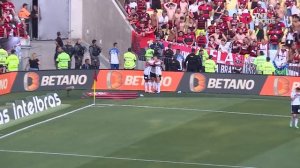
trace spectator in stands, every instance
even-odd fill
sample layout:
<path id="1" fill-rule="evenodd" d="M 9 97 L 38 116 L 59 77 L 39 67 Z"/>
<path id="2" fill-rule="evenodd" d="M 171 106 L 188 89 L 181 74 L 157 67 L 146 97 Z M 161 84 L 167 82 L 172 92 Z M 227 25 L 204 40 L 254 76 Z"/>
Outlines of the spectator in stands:
<path id="1" fill-rule="evenodd" d="M 235 35 L 234 40 L 240 43 L 244 43 L 243 42 L 246 37 L 247 36 L 243 33 L 242 29 L 239 29 L 237 34 Z"/>
<path id="2" fill-rule="evenodd" d="M 84 63 L 82 64 L 81 69 L 87 69 L 85 70 L 92 69 L 91 67 L 90 60 L 89 59 L 85 59 Z"/>
<path id="3" fill-rule="evenodd" d="M 169 19 L 166 11 L 163 11 L 162 15 L 159 17 L 158 21 L 159 27 L 165 29 L 166 28 L 169 21 Z"/>
<path id="4" fill-rule="evenodd" d="M 155 33 L 155 37 L 159 39 L 165 39 L 165 34 L 162 28 L 158 28 L 157 32 Z"/>
<path id="5" fill-rule="evenodd" d="M 74 47 L 75 64 L 75 69 L 80 69 L 80 68 L 82 64 L 83 58 L 86 51 L 86 47 L 81 44 L 81 39 L 78 39 Z"/>
<path id="6" fill-rule="evenodd" d="M 256 40 L 254 40 L 251 42 L 250 40 L 250 44 L 248 49 L 249 51 L 249 53 L 251 57 L 257 57 L 258 53 L 258 45 Z"/>
<path id="7" fill-rule="evenodd" d="M 179 5 L 181 12 L 181 13 L 183 16 L 187 14 L 188 10 L 188 4 L 187 0 L 180 0 Z"/>
<path id="8" fill-rule="evenodd" d="M 13 14 L 17 13 L 15 11 L 15 5 L 10 1 L 12 0 L 5 0 L 2 4 L 2 12 L 4 13 L 8 12 Z"/>
<path id="9" fill-rule="evenodd" d="M 294 53 L 293 54 L 292 59 L 291 57 L 292 63 L 299 64 L 300 64 L 300 54 L 299 49 L 296 49 Z"/>
<path id="10" fill-rule="evenodd" d="M 129 5 L 130 8 L 133 9 L 137 9 L 137 4 L 136 0 L 130 0 Z"/>
<path id="11" fill-rule="evenodd" d="M 223 33 L 220 29 L 216 29 L 215 33 L 210 36 L 209 38 L 212 37 L 214 37 L 215 42 L 218 46 L 220 44 L 221 40 L 221 39 L 225 39 L 226 42 L 227 40 L 227 38 L 224 32 Z"/>
<path id="12" fill-rule="evenodd" d="M 37 57 L 37 54 L 35 53 L 33 53 L 30 58 L 28 62 L 29 67 L 29 71 L 38 71 L 39 69 L 40 61 Z"/>
<path id="13" fill-rule="evenodd" d="M 91 69 L 100 69 L 100 55 L 102 50 L 101 47 L 100 48 L 97 44 L 97 40 L 93 39 L 95 40 L 92 40 L 92 44 L 89 48 L 89 52 L 91 60 L 92 60 Z"/>
<path id="14" fill-rule="evenodd" d="M 173 20 L 175 13 L 175 12 L 177 8 L 177 4 L 169 1 L 169 2 L 164 4 L 164 8 L 167 12 L 168 18 L 169 20 Z"/>
<path id="15" fill-rule="evenodd" d="M 183 15 L 181 12 L 180 8 L 177 8 L 174 15 L 173 22 L 173 23 L 175 26 L 179 25 L 180 21 L 180 19 Z"/>
<path id="16" fill-rule="evenodd" d="M 196 41 L 198 46 L 203 46 L 204 44 L 204 47 L 207 43 L 207 39 L 206 36 L 204 32 L 201 32 L 199 36 L 197 37 Z"/>
<path id="17" fill-rule="evenodd" d="M 267 40 L 263 39 L 262 40 L 258 47 L 258 50 L 259 54 L 261 50 L 263 52 L 265 56 L 269 56 L 269 48 Z"/>
<path id="18" fill-rule="evenodd" d="M 21 20 L 25 20 L 25 22 L 27 27 L 26 31 L 27 30 L 28 33 L 29 31 L 29 24 L 30 14 L 31 14 L 28 10 L 28 4 L 26 3 L 25 2 L 22 6 L 21 10 L 19 11 L 18 15 Z"/>
<path id="19" fill-rule="evenodd" d="M 215 41 L 215 40 L 214 36 L 211 36 L 209 37 L 208 48 L 212 50 L 217 50 L 218 49 L 218 45 Z"/>
<path id="20" fill-rule="evenodd" d="M 218 51 L 219 51 L 223 53 L 228 53 L 229 51 L 229 44 L 228 46 L 225 39 L 222 39 L 220 45 L 218 47 Z"/>
<path id="21" fill-rule="evenodd" d="M 39 14 L 38 7 L 37 5 L 33 5 L 33 7 L 30 15 L 32 20 L 31 22 L 32 24 L 32 39 L 37 39 L 38 37 L 38 26 Z"/>
<path id="22" fill-rule="evenodd" d="M 249 35 L 246 37 L 248 37 L 250 41 L 257 41 L 257 37 L 254 30 L 249 30 Z"/>
<path id="23" fill-rule="evenodd" d="M 231 49 L 231 53 L 235 54 L 239 54 L 241 51 L 241 43 L 239 42 L 234 40 L 231 44 L 231 48 L 229 49 Z"/>
<path id="24" fill-rule="evenodd" d="M 257 29 L 255 31 L 257 40 L 260 42 L 265 38 L 264 24 L 261 22 L 259 22 L 258 26 L 254 29 Z"/>
<path id="25" fill-rule="evenodd" d="M 192 46 L 195 44 L 195 37 L 194 32 L 191 31 L 191 29 L 187 29 L 187 32 L 184 36 L 183 42 L 185 45 Z"/>
<path id="26" fill-rule="evenodd" d="M 184 38 L 184 32 L 183 31 L 179 31 L 176 39 L 176 43 L 181 44 L 183 44 Z"/>
<path id="27" fill-rule="evenodd" d="M 218 2 L 216 6 L 214 7 L 214 11 L 213 20 L 219 19 L 223 13 L 224 12 L 224 8 L 222 6 L 222 2 Z"/>
<path id="28" fill-rule="evenodd" d="M 157 12 L 158 14 L 157 10 L 154 10 L 152 15 L 150 16 L 151 24 L 154 30 L 158 28 L 158 17 Z"/>
<path id="29" fill-rule="evenodd" d="M 285 40 L 286 38 L 285 45 L 289 48 L 291 48 L 295 40 L 294 39 L 295 34 L 291 26 L 290 28 L 289 26 L 288 31 L 286 35 L 286 36 Z"/>
<path id="30" fill-rule="evenodd" d="M 237 33 L 237 29 L 236 26 L 231 26 L 231 28 L 228 32 L 227 37 L 228 41 L 230 42 L 234 41 L 234 38 L 238 32 Z"/>
<path id="31" fill-rule="evenodd" d="M 157 11 L 154 10 L 154 14 L 150 16 L 150 21 L 145 25 L 144 29 L 151 29 L 155 30 L 155 35 L 163 40 L 184 44 L 188 41 L 191 46 L 185 46 L 191 48 L 196 43 L 198 47 L 205 46 L 212 50 L 218 50 L 241 55 L 252 56 L 246 61 L 251 61 L 254 57 L 258 56 L 260 51 L 266 56 L 274 57 L 269 50 L 276 50 L 281 47 L 281 43 L 285 42 L 289 59 L 292 63 L 293 58 L 297 58 L 298 49 L 300 45 L 300 17 L 297 15 L 292 15 L 300 13 L 295 0 L 284 0 L 285 6 L 274 0 L 267 1 L 263 0 L 238 0 L 237 5 L 237 12 L 230 16 L 228 10 L 232 11 L 224 0 L 217 0 L 210 2 L 199 0 L 163 0 L 162 3 L 166 11 L 162 11 L 162 17 L 158 18 Z M 131 22 L 137 25 L 137 32 L 140 27 L 140 23 L 147 21 L 144 16 L 143 18 L 132 17 L 134 18 Z M 139 0 L 136 5 L 141 7 L 146 6 L 146 0 Z M 139 15 L 142 11 L 137 6 L 136 10 Z M 189 40 L 191 36 L 194 36 L 194 42 Z M 173 3 L 178 9 L 173 8 Z M 285 10 L 287 13 L 288 18 L 285 15 Z M 280 62 L 277 57 L 275 61 Z M 229 3 L 235 3 L 234 0 Z M 251 8 L 248 7 L 251 2 Z M 287 59 L 283 61 L 286 64 Z M 208 23 L 210 19 L 211 24 Z M 290 27 L 288 31 L 285 30 Z"/>
<path id="32" fill-rule="evenodd" d="M 152 0 L 151 8 L 155 10 L 156 9 L 161 9 L 161 1 L 159 0 Z"/>
<path id="33" fill-rule="evenodd" d="M 109 60 L 111 67 L 111 69 L 119 69 L 119 62 L 120 62 L 119 60 L 120 52 L 118 48 L 117 49 L 117 45 L 118 43 L 116 42 L 114 43 L 113 44 L 113 49 L 112 47 L 109 51 Z"/>
<path id="34" fill-rule="evenodd" d="M 288 62 L 288 49 L 287 51 L 286 46 L 282 45 L 283 46 L 278 47 L 278 49 L 275 57 L 273 61 L 274 61 L 274 63 L 276 66 L 281 68 L 282 67 L 286 66 L 286 65 Z"/>
<path id="35" fill-rule="evenodd" d="M 166 33 L 167 37 L 166 38 L 167 41 L 172 42 L 176 42 L 177 34 L 177 28 L 175 27 L 169 27 L 169 28 Z"/>
<path id="36" fill-rule="evenodd" d="M 17 22 L 15 26 L 13 26 L 13 30 L 11 31 L 13 31 L 13 35 L 18 37 L 27 38 L 28 36 L 28 24 L 25 23 L 25 20 L 21 20 L 18 24 Z M 9 35 L 12 36 L 12 34 Z"/>
<path id="37" fill-rule="evenodd" d="M 193 2 L 189 3 L 189 5 L 188 9 L 190 18 L 194 18 L 197 19 L 198 17 L 198 12 L 199 8 L 198 1 L 191 1 Z"/>

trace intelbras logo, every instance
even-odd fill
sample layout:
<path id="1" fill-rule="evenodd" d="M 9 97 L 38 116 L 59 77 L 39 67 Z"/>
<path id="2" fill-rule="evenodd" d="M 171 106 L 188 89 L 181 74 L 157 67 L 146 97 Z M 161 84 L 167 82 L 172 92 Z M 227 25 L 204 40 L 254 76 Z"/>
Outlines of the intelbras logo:
<path id="1" fill-rule="evenodd" d="M 40 87 L 47 87 L 51 86 L 53 87 L 58 86 L 62 86 L 81 85 L 81 86 L 86 84 L 88 80 L 88 76 L 84 74 L 80 75 L 40 75 L 34 72 L 29 72 L 24 75 L 24 89 L 27 91 L 34 91 L 38 89 Z"/>
<path id="2" fill-rule="evenodd" d="M 44 96 L 39 96 L 29 97 L 25 99 L 27 100 L 17 100 L 13 103 L 10 104 L 7 108 L 0 110 L 0 125 L 6 124 L 13 120 L 16 120 L 39 113 L 44 111 L 61 105 L 61 100 L 56 92 L 51 94 L 48 94 Z"/>

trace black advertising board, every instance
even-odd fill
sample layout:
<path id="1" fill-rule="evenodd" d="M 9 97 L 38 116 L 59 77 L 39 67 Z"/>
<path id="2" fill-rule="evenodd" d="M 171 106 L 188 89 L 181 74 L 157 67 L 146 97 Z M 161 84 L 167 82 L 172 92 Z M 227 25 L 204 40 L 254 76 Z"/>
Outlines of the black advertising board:
<path id="1" fill-rule="evenodd" d="M 92 88 L 93 80 L 93 76 L 95 72 L 94 70 L 58 70 L 54 71 L 41 71 L 23 72 L 19 72 L 16 79 L 15 84 L 13 87 L 13 92 L 34 91 L 38 91 L 59 90 L 63 90 L 67 88 L 68 87 L 74 87 L 74 89 L 90 89 Z M 96 71 L 97 74 L 100 71 Z"/>
<path id="2" fill-rule="evenodd" d="M 231 74 L 214 74 L 204 73 L 206 74 L 198 73 L 185 73 L 185 74 L 178 88 L 178 91 L 185 92 L 192 92 L 215 93 L 221 93 L 238 94 L 242 94 L 259 95 L 262 88 L 267 77 L 260 75 L 253 75 Z"/>

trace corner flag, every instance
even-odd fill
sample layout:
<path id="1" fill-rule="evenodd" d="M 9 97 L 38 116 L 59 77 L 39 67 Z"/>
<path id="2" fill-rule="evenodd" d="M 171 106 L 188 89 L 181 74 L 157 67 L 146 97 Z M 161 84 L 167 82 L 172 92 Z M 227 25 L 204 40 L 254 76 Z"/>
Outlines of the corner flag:
<path id="1" fill-rule="evenodd" d="M 93 80 L 94 78 L 93 91 L 94 91 L 93 94 L 94 104 L 95 106 L 96 98 L 96 86 L 98 75 L 96 70 L 94 71 Z"/>

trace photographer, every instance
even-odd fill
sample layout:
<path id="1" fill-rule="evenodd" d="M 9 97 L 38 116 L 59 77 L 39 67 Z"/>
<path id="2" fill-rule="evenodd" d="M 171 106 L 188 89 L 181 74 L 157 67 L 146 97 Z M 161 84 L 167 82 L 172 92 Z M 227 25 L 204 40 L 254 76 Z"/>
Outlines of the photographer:
<path id="1" fill-rule="evenodd" d="M 78 40 L 74 47 L 75 53 L 74 51 L 75 59 L 75 69 L 80 69 L 81 65 L 82 65 L 82 61 L 84 56 L 85 50 L 86 52 L 86 46 L 85 48 L 82 44 L 81 46 L 81 40 Z"/>
<path id="2" fill-rule="evenodd" d="M 102 50 L 96 43 L 97 42 L 94 38 L 94 40 L 92 40 L 92 45 L 89 47 L 89 51 L 91 59 L 91 69 L 100 69 L 100 59 L 99 57 Z"/>

